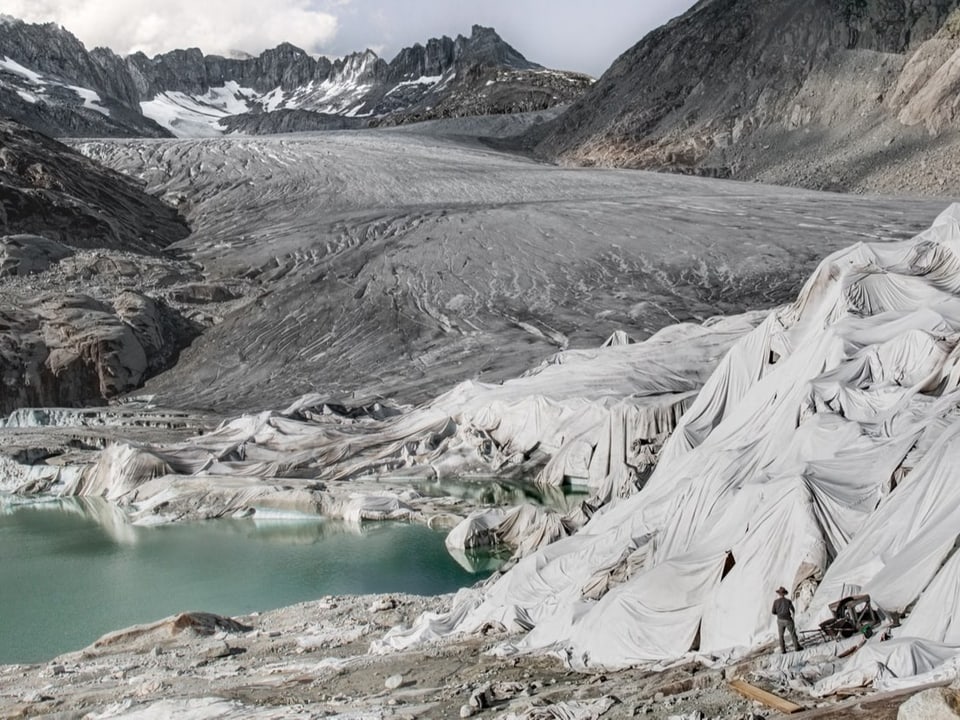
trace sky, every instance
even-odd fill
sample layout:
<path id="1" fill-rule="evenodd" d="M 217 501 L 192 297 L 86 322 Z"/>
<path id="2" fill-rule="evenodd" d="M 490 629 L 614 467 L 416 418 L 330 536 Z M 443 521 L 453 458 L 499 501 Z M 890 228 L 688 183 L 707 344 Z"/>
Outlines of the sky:
<path id="1" fill-rule="evenodd" d="M 31 22 L 55 22 L 67 28 L 89 47 L 106 46 L 123 55 L 139 50 L 151 55 L 177 48 L 198 47 L 207 54 L 224 54 L 236 49 L 255 54 L 286 40 L 314 54 L 338 56 L 370 48 L 389 61 L 403 47 L 443 35 L 469 35 L 473 23 L 494 27 L 504 39 L 532 61 L 556 69 L 575 70 L 598 76 L 622 53 L 651 30 L 692 6 L 695 0 L 449 0 L 0 0 L 0 12 Z"/>

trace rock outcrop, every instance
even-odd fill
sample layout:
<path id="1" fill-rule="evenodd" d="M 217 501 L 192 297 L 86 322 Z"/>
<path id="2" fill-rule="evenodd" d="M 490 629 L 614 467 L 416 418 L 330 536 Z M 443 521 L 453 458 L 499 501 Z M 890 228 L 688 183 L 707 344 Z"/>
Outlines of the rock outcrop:
<path id="1" fill-rule="evenodd" d="M 161 298 L 147 296 L 137 287 L 143 263 L 168 264 L 167 274 L 179 263 L 158 259 L 163 249 L 188 234 L 187 224 L 175 210 L 149 194 L 126 177 L 105 168 L 61 144 L 9 120 L 0 120 L 0 327 L 0 414 L 25 406 L 98 404 L 138 387 L 147 377 L 168 367 L 197 332 L 196 326 Z"/>
<path id="2" fill-rule="evenodd" d="M 35 235 L 11 235 L 0 237 L 0 278 L 16 276 L 25 276 L 46 271 L 51 265 L 73 254 L 72 250 L 59 242 Z"/>
<path id="3" fill-rule="evenodd" d="M 246 113 L 228 116 L 219 121 L 225 132 L 255 135 L 295 132 L 340 130 L 360 129 L 368 126 L 370 121 L 366 118 L 346 117 L 341 115 L 298 109 L 281 109 L 269 113 L 257 112 Z"/>
<path id="4" fill-rule="evenodd" d="M 0 397 L 0 413 L 6 414 L 19 407 L 98 404 L 138 387 L 147 376 L 167 366 L 189 336 L 188 326 L 175 312 L 147 297 L 129 292 L 120 295 L 110 304 L 82 295 L 56 295 L 40 298 L 24 306 L 4 309 L 0 326 L 0 377 L 4 378 Z"/>

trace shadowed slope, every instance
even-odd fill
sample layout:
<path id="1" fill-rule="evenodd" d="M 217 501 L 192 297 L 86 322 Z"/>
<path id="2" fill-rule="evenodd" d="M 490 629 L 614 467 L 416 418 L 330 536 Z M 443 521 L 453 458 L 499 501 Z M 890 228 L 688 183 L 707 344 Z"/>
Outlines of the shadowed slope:
<path id="1" fill-rule="evenodd" d="M 93 162 L 60 143 L 10 120 L 0 119 L 0 234 L 33 233 L 61 241 L 73 247 L 115 249 L 154 254 L 188 234 L 189 229 L 181 216 L 172 208 L 146 193 L 134 182 Z"/>

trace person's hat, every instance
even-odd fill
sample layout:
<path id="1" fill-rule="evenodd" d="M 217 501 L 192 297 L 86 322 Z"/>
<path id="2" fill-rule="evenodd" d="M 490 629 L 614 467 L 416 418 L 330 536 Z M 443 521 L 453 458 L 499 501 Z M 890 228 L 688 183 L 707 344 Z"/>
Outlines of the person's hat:
<path id="1" fill-rule="evenodd" d="M 776 594 L 783 595 L 787 595 L 788 591 L 782 586 L 776 590 Z"/>

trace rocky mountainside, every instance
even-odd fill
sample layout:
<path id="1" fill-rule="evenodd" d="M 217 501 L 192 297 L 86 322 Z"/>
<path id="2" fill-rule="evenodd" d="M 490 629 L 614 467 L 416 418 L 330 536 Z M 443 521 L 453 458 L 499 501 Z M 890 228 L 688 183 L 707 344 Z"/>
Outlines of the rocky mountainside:
<path id="1" fill-rule="evenodd" d="M 156 137 L 168 135 L 166 131 L 140 112 L 137 90 L 123 60 L 111 52 L 100 49 L 88 52 L 80 41 L 65 29 L 52 24 L 34 25 L 0 15 L 0 114 L 13 118 L 28 126 L 52 136 L 137 136 Z"/>
<path id="2" fill-rule="evenodd" d="M 7 235 L 27 233 L 42 235 L 75 248 L 102 248 L 154 254 L 188 234 L 189 229 L 184 219 L 171 207 L 145 192 L 127 177 L 106 168 L 73 151 L 64 145 L 16 123 L 0 119 L 0 234 Z"/>
<path id="3" fill-rule="evenodd" d="M 651 33 L 629 50 L 556 122 L 529 139 L 540 155 L 566 163 L 646 168 L 753 179 L 831 189 L 935 191 L 959 187 L 956 163 L 942 155 L 958 125 L 955 98 L 960 76 L 960 19 L 957 0 L 933 0 L 921 3 L 904 0 L 774 0 L 760 4 L 751 0 L 703 0 L 683 15 Z"/>
<path id="4" fill-rule="evenodd" d="M 334 60 L 310 55 L 291 44 L 282 44 L 255 57 L 231 58 L 203 54 L 198 48 L 177 50 L 150 58 L 140 52 L 124 58 L 103 47 L 88 51 L 69 31 L 51 24 L 31 25 L 6 17 L 0 23 L 0 108 L 4 113 L 51 135 L 92 136 L 208 136 L 230 131 L 257 133 L 388 123 L 401 124 L 415 120 L 475 114 L 494 114 L 541 110 L 575 99 L 592 81 L 586 75 L 549 70 L 527 60 L 492 29 L 474 25 L 470 36 L 444 37 L 405 48 L 389 63 L 369 50 Z M 345 119 L 332 122 L 330 115 Z"/>
<path id="5" fill-rule="evenodd" d="M 0 414 L 22 406 L 93 405 L 137 387 L 148 377 L 172 365 L 181 349 L 196 336 L 199 326 L 161 297 L 159 288 L 173 288 L 197 273 L 186 262 L 161 257 L 162 250 L 188 234 L 190 228 L 178 213 L 123 176 L 105 168 L 53 140 L 10 121 L 0 120 L 0 379 Z"/>

